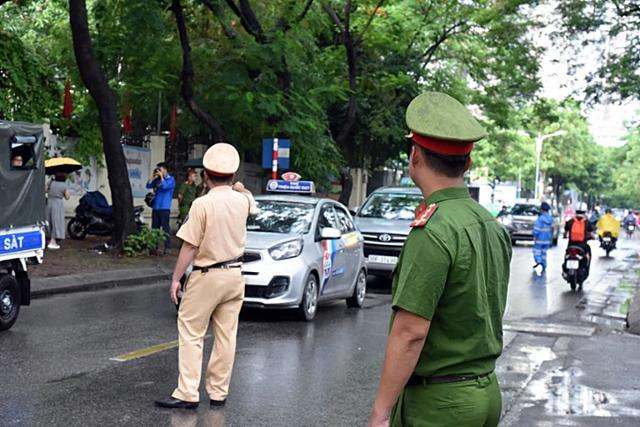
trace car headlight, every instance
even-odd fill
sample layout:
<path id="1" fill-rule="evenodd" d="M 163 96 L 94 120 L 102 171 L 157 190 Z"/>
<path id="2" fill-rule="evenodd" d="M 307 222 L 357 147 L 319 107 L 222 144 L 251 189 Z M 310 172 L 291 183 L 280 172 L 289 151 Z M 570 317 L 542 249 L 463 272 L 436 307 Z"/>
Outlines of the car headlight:
<path id="1" fill-rule="evenodd" d="M 512 218 L 509 216 L 502 216 L 501 218 L 500 216 L 500 221 L 504 226 L 509 227 L 512 225 Z"/>
<path id="2" fill-rule="evenodd" d="M 303 241 L 300 239 L 296 239 L 279 244 L 269 249 L 269 253 L 271 257 L 275 260 L 281 260 L 293 258 L 299 256 L 302 250 L 303 246 Z"/>

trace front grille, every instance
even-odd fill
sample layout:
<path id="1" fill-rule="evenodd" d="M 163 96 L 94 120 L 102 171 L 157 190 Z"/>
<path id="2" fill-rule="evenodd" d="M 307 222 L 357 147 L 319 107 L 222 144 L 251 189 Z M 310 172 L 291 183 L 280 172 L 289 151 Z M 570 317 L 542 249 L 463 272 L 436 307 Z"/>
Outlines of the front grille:
<path id="1" fill-rule="evenodd" d="M 263 286 L 245 285 L 245 298 L 264 298 L 264 294 L 267 287 Z"/>
<path id="2" fill-rule="evenodd" d="M 245 298 L 274 298 L 284 294 L 289 290 L 290 281 L 288 277 L 282 276 L 274 276 L 268 285 L 268 286 L 245 285 Z"/>
<path id="3" fill-rule="evenodd" d="M 399 256 L 403 247 L 392 247 L 370 246 L 365 243 L 364 250 L 364 256 L 367 257 L 370 255 L 391 256 Z"/>
<path id="4" fill-rule="evenodd" d="M 375 246 L 390 247 L 402 247 L 406 241 L 407 235 L 400 234 L 396 234 L 381 232 L 363 232 L 362 234 L 364 238 L 365 245 Z"/>
<path id="5" fill-rule="evenodd" d="M 262 258 L 261 257 L 260 253 L 252 252 L 245 252 L 242 258 L 243 263 L 248 263 L 260 260 Z"/>

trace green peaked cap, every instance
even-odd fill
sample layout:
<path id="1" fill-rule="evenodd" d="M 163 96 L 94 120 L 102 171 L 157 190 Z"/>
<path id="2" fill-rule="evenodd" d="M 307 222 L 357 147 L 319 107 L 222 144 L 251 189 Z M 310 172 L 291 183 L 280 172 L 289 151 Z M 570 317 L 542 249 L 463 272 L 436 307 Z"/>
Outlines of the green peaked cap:
<path id="1" fill-rule="evenodd" d="M 425 92 L 413 99 L 406 110 L 406 125 L 415 133 L 428 137 L 444 140 L 466 142 L 466 143 L 478 141 L 486 136 L 486 132 L 465 106 L 453 97 L 441 92 Z"/>

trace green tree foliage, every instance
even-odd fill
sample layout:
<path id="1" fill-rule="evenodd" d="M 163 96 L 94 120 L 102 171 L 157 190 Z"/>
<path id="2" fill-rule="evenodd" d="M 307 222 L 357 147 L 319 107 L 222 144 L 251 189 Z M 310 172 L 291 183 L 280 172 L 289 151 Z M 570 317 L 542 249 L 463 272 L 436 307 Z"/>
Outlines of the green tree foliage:
<path id="1" fill-rule="evenodd" d="M 240 148 L 246 160 L 256 162 L 260 156 L 262 137 L 289 136 L 294 142 L 292 153 L 293 167 L 307 177 L 321 180 L 336 174 L 341 164 L 382 166 L 406 150 L 404 112 L 409 101 L 422 90 L 445 90 L 464 102 L 473 105 L 495 137 L 486 142 L 487 153 L 503 153 L 504 142 L 513 136 L 511 117 L 525 106 L 539 87 L 537 76 L 537 52 L 526 33 L 537 25 L 530 17 L 530 0 L 443 2 L 434 0 L 410 1 L 361 0 L 269 1 L 182 0 L 191 50 L 189 54 L 194 67 L 193 96 L 201 108 L 220 123 L 228 140 Z M 95 48 L 111 87 L 116 91 L 122 111 L 132 108 L 135 129 L 155 128 L 158 97 L 162 97 L 162 128 L 168 129 L 170 106 L 179 105 L 178 129 L 194 141 L 207 144 L 214 142 L 206 125 L 190 114 L 181 96 L 182 50 L 170 1 L 88 0 L 89 21 Z M 99 148 L 95 106 L 81 83 L 72 53 L 66 1 L 54 0 L 47 2 L 25 1 L 0 7 L 0 23 L 12 22 L 4 30 L 24 46 L 11 48 L 13 52 L 29 51 L 42 63 L 41 72 L 51 73 L 53 109 L 40 112 L 64 133 L 79 136 L 78 154 L 87 156 Z M 62 108 L 62 85 L 67 77 L 73 82 L 74 118 L 68 123 L 57 119 Z M 515 175 L 519 169 L 507 165 L 514 162 L 498 162 L 487 158 L 479 162 L 506 175 Z M 507 152 L 525 164 L 530 149 L 514 143 Z M 345 127 L 355 110 L 353 128 Z M 22 96 L 25 105 L 35 105 Z"/>
<path id="2" fill-rule="evenodd" d="M 640 94 L 640 18 L 640 6 L 636 0 L 564 0 L 558 2 L 558 10 L 563 19 L 564 29 L 559 34 L 566 37 L 570 42 L 598 47 L 602 52 L 603 60 L 597 70 L 588 77 L 590 85 L 588 89 L 588 93 L 592 100 L 596 101 L 606 94 L 626 98 L 637 98 Z M 609 53 L 606 44 L 615 39 L 619 48 Z"/>

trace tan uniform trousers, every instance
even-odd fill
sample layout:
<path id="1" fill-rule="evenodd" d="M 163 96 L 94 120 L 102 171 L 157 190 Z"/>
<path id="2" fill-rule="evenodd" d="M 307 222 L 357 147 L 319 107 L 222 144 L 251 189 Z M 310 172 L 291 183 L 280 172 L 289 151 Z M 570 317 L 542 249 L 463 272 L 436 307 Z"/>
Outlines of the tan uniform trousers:
<path id="1" fill-rule="evenodd" d="M 190 402 L 199 402 L 199 389 L 202 363 L 204 338 L 210 322 L 213 330 L 213 347 L 206 374 L 206 389 L 211 399 L 224 400 L 227 396 L 234 361 L 239 313 L 242 305 L 244 294 L 244 281 L 240 267 L 229 269 L 211 269 L 204 273 L 195 270 L 190 277 L 182 298 L 177 321 L 179 337 L 179 377 L 178 386 L 171 395 L 175 398 Z"/>

